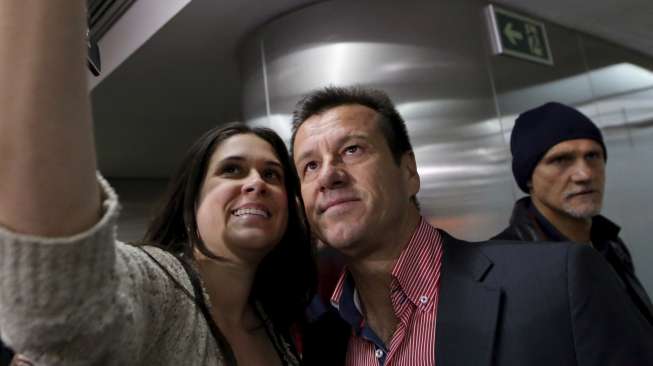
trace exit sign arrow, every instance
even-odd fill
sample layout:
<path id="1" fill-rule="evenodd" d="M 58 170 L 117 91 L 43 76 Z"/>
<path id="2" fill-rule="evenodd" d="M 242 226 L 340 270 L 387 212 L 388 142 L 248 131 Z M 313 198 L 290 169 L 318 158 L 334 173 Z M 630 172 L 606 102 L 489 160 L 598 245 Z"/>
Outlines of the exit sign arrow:
<path id="1" fill-rule="evenodd" d="M 516 31 L 511 27 L 513 27 L 512 23 L 507 23 L 503 31 L 507 38 L 513 45 L 517 45 L 517 41 L 522 40 L 523 36 L 521 32 Z"/>

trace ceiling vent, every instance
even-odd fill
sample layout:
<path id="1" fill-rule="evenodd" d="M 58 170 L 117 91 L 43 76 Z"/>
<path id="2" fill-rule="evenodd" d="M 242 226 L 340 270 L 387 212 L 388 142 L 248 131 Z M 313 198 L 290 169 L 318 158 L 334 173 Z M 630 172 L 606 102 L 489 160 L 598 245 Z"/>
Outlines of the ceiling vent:
<path id="1" fill-rule="evenodd" d="M 129 8 L 136 0 L 87 0 L 87 5 L 89 21 L 90 39 L 96 42 L 101 39 L 104 35 L 113 25 Z"/>

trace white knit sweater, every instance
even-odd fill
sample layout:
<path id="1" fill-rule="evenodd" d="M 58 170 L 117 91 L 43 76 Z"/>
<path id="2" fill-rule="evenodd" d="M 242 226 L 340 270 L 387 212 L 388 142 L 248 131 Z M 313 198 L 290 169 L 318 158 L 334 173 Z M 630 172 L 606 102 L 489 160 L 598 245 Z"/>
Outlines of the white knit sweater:
<path id="1" fill-rule="evenodd" d="M 17 234 L 0 227 L 0 332 L 2 339 L 14 349 L 39 365 L 220 365 L 222 357 L 203 316 L 188 296 L 170 280 L 161 268 L 140 249 L 117 241 L 115 231 L 119 207 L 117 195 L 101 176 L 100 183 L 104 193 L 102 218 L 95 226 L 80 234 L 63 238 L 47 238 Z M 147 247 L 147 251 L 159 262 L 192 294 L 192 285 L 182 266 L 172 255 L 153 247 Z"/>

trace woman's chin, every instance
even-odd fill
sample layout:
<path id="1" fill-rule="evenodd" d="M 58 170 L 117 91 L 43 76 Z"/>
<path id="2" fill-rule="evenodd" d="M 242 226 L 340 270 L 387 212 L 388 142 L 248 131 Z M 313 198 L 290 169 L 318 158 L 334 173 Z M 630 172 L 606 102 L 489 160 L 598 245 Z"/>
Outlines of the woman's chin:
<path id="1" fill-rule="evenodd" d="M 266 254 L 276 246 L 280 239 L 281 238 L 275 238 L 275 233 L 270 233 L 269 231 L 252 228 L 240 230 L 231 236 L 231 244 L 234 248 L 240 248 L 244 250 L 250 250 L 254 251 L 259 250 Z"/>

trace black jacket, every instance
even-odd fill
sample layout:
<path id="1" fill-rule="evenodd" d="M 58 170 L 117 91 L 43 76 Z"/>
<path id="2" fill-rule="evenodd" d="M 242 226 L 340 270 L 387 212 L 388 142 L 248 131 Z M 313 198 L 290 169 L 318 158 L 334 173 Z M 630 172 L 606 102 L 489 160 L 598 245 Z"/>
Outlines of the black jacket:
<path id="1" fill-rule="evenodd" d="M 653 306 L 649 297 L 635 274 L 632 258 L 625 244 L 618 235 L 620 228 L 605 217 L 599 215 L 593 218 L 591 237 L 594 246 L 615 271 L 618 275 L 626 289 L 627 293 L 644 317 L 653 325 Z M 568 241 L 544 216 L 539 213 L 532 203 L 529 196 L 520 199 L 515 203 L 508 227 L 499 234 L 492 238 L 492 240 L 518 240 L 524 242 L 545 242 Z"/>
<path id="2" fill-rule="evenodd" d="M 566 243 L 553 243 L 546 245 L 506 241 L 470 243 L 456 239 L 441 231 L 443 250 L 434 350 L 435 361 L 438 366 L 472 365 L 477 366 L 523 365 L 562 366 L 653 365 L 653 329 L 621 294 L 623 289 L 607 264 L 596 251 L 585 245 Z M 332 310 L 315 322 L 305 335 L 305 365 L 343 365 L 351 328 Z"/>

